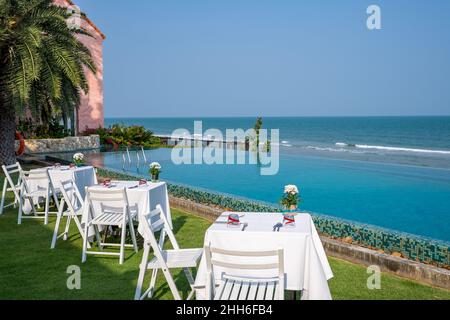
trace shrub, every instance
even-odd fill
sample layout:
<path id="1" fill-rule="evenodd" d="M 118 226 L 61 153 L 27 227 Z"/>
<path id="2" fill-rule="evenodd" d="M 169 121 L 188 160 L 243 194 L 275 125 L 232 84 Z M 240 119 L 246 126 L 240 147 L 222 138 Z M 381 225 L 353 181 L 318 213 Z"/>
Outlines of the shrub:
<path id="1" fill-rule="evenodd" d="M 61 124 L 59 120 L 53 118 L 49 123 L 41 124 L 36 123 L 31 119 L 27 119 L 23 120 L 19 120 L 17 127 L 17 130 L 27 139 L 55 139 L 64 138 L 71 135 L 70 130 L 65 129 L 65 127 Z"/>
<path id="2" fill-rule="evenodd" d="M 100 140 L 102 145 L 111 146 L 116 149 L 121 146 L 135 147 L 139 147 L 141 146 L 147 148 L 153 147 L 161 145 L 161 140 L 157 137 L 155 137 L 152 131 L 148 130 L 142 126 L 127 126 L 120 124 L 115 124 L 108 128 L 100 128 L 93 132 L 100 136 Z"/>

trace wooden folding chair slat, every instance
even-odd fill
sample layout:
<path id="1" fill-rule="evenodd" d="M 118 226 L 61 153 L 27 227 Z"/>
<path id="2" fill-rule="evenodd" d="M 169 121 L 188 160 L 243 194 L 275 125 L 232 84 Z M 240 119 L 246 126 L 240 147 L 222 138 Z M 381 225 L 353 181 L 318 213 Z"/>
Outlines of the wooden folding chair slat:
<path id="1" fill-rule="evenodd" d="M 261 282 L 258 287 L 258 291 L 257 295 L 256 300 L 264 300 L 266 291 L 267 283 L 265 282 Z"/>
<path id="2" fill-rule="evenodd" d="M 241 289 L 240 293 L 239 294 L 238 300 L 247 300 L 247 297 L 249 290 L 250 283 L 248 282 L 242 282 Z"/>
<path id="3" fill-rule="evenodd" d="M 228 279 L 224 279 L 218 288 L 214 297 L 214 300 L 222 300 L 224 290 L 227 285 L 228 281 Z"/>
<path id="4" fill-rule="evenodd" d="M 157 221 L 151 225 L 151 228 L 153 231 L 154 232 L 160 231 L 161 227 L 165 226 L 164 225 L 164 221 L 160 220 Z"/>
<path id="5" fill-rule="evenodd" d="M 250 287 L 248 295 L 248 299 L 246 300 L 256 300 L 256 298 L 258 290 L 258 283 L 254 282 L 249 284 Z"/>
<path id="6" fill-rule="evenodd" d="M 92 224 L 101 225 L 109 225 L 111 224 L 116 225 L 120 225 L 122 224 L 123 216 L 122 214 L 113 213 L 109 212 L 105 212 L 96 217 L 92 220 Z"/>
<path id="7" fill-rule="evenodd" d="M 232 291 L 230 295 L 230 299 L 228 300 L 237 300 L 239 296 L 243 282 L 241 281 L 234 281 L 234 283 Z"/>
<path id="8" fill-rule="evenodd" d="M 264 300 L 273 300 L 274 298 L 274 293 L 276 285 L 276 283 L 274 282 L 269 282 L 268 284 L 267 282 L 266 292 Z"/>
<path id="9" fill-rule="evenodd" d="M 272 299 L 277 300 L 284 300 L 284 294 L 283 285 L 279 284 L 281 283 L 276 283 L 275 285 L 274 298 Z"/>
<path id="10" fill-rule="evenodd" d="M 233 286 L 234 286 L 234 281 L 230 280 L 228 280 L 226 285 L 222 294 L 222 299 L 220 300 L 230 300 L 230 298 Z"/>

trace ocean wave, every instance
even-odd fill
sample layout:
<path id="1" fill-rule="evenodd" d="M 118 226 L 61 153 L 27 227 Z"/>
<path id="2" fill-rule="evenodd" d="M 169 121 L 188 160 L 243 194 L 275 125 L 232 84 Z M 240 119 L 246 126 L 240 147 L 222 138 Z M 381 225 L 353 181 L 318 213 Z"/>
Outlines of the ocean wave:
<path id="1" fill-rule="evenodd" d="M 311 146 L 306 146 L 307 149 L 319 151 L 339 152 L 356 153 L 364 153 L 363 151 L 349 150 L 350 149 L 340 148 L 323 147 Z"/>
<path id="2" fill-rule="evenodd" d="M 339 142 L 338 142 L 334 145 L 342 147 L 346 147 L 362 149 L 370 149 L 381 150 L 397 152 L 405 152 L 424 153 L 439 154 L 443 154 L 450 155 L 450 151 L 444 150 L 422 149 L 416 148 L 394 147 L 385 146 L 369 145 L 350 144 Z"/>

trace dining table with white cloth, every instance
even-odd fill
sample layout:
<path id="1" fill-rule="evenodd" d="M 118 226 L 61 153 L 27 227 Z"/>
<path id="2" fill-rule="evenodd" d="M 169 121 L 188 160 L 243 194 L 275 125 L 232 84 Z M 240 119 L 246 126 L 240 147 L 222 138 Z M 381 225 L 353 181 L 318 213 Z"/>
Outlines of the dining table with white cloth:
<path id="1" fill-rule="evenodd" d="M 49 167 L 34 169 L 30 170 L 30 175 L 48 170 L 50 178 L 54 188 L 57 190 L 61 187 L 61 182 L 72 179 L 75 183 L 80 192 L 81 196 L 84 197 L 85 193 L 85 187 L 96 185 L 98 183 L 94 167 L 92 166 L 84 166 L 71 168 L 68 166 L 54 167 Z M 29 191 L 30 193 L 39 189 L 46 188 L 48 182 L 47 179 L 38 179 L 36 180 L 30 180 L 28 184 Z M 32 211 L 30 201 L 26 201 L 23 208 L 24 213 L 27 214 Z M 38 198 L 33 200 L 37 202 Z"/>
<path id="2" fill-rule="evenodd" d="M 161 205 L 165 215 L 170 225 L 172 225 L 172 221 L 167 188 L 167 184 L 164 182 L 148 182 L 140 186 L 138 181 L 112 181 L 110 186 L 98 185 L 91 187 L 97 189 L 119 190 L 125 188 L 130 208 L 136 205 L 138 210 L 136 220 L 140 221 L 139 217 L 146 214 L 155 209 L 157 205 Z M 85 198 L 82 217 L 82 223 L 86 223 L 88 220 L 90 210 L 93 217 L 101 213 L 100 203 L 94 201 L 93 204 L 94 208 L 91 209 L 87 202 L 87 199 Z M 92 237 L 95 233 L 94 229 L 90 228 L 87 236 Z M 108 203 L 103 201 L 103 205 L 117 206 L 117 202 Z M 143 227 L 139 225 L 138 227 L 138 231 L 142 236 L 143 232 Z"/>
<path id="3" fill-rule="evenodd" d="M 233 251 L 263 251 L 283 248 L 284 252 L 285 290 L 302 291 L 302 300 L 332 300 L 328 284 L 328 280 L 332 278 L 333 274 L 320 239 L 311 216 L 306 213 L 301 213 L 295 216 L 295 226 L 282 226 L 278 231 L 274 226 L 278 223 L 283 223 L 283 215 L 279 213 L 234 213 L 240 215 L 240 226 L 234 226 L 227 223 L 229 214 L 234 212 L 224 212 L 206 232 L 203 245 Z M 205 257 L 203 253 L 195 281 L 196 295 L 199 300 L 205 299 L 205 288 L 207 274 Z M 226 268 L 214 266 L 214 276 L 216 284 L 220 284 L 222 273 L 240 277 L 249 277 L 256 276 L 254 270 L 230 270 Z M 228 263 L 242 263 L 242 257 L 224 257 Z M 259 271 L 257 276 L 264 277 L 273 276 L 269 270 Z"/>

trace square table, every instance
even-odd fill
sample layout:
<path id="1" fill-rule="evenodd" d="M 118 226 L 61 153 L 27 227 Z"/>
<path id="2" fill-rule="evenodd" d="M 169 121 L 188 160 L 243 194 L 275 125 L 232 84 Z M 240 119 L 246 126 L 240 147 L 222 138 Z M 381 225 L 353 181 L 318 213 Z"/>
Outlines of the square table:
<path id="1" fill-rule="evenodd" d="M 320 239 L 310 215 L 305 213 L 298 214 L 295 218 L 295 226 L 283 226 L 279 232 L 273 231 L 276 224 L 284 221 L 281 213 L 235 213 L 242 216 L 240 220 L 241 224 L 246 222 L 247 226 L 243 232 L 241 227 L 232 226 L 227 224 L 228 215 L 234 212 L 224 212 L 207 231 L 205 235 L 204 244 L 227 250 L 242 251 L 254 251 L 275 250 L 279 248 L 284 248 L 285 290 L 302 291 L 302 300 L 330 300 L 331 296 L 327 282 L 333 275 Z M 214 266 L 214 277 L 219 284 L 222 272 L 236 276 L 246 277 L 253 276 L 269 277 L 274 276 L 273 271 L 261 270 L 257 271 L 251 270 L 228 270 L 224 268 Z M 197 299 L 204 299 L 205 293 L 203 287 L 206 283 L 206 265 L 205 256 L 203 256 L 197 274 L 195 285 L 201 288 L 196 290 Z M 227 257 L 223 256 L 223 260 L 232 263 L 239 263 L 240 257 Z"/>
<path id="2" fill-rule="evenodd" d="M 84 197 L 85 193 L 85 187 L 89 187 L 98 183 L 94 167 L 92 166 L 86 166 L 70 168 L 69 166 L 62 166 L 58 168 L 54 167 L 39 168 L 30 170 L 30 174 L 42 172 L 48 170 L 50 178 L 53 184 L 55 189 L 61 188 L 60 182 L 63 181 L 73 179 L 79 190 L 82 197 Z M 30 192 L 36 191 L 40 188 L 46 187 L 47 183 L 47 179 L 33 180 L 29 181 L 28 187 Z M 24 205 L 23 210 L 25 214 L 29 214 L 31 211 L 31 205 L 29 201 L 26 201 Z M 32 199 L 37 203 L 38 199 Z"/>
<path id="3" fill-rule="evenodd" d="M 166 182 L 147 182 L 147 184 L 139 186 L 139 181 L 112 181 L 110 187 L 106 187 L 102 185 L 98 185 L 91 187 L 94 188 L 103 189 L 107 188 L 112 190 L 126 188 L 127 197 L 130 206 L 137 205 L 138 209 L 138 215 L 144 215 L 155 209 L 158 204 L 161 206 L 170 225 L 172 226 L 172 223 L 167 186 Z M 82 223 L 87 222 L 89 211 L 89 207 L 85 198 L 83 210 Z M 94 203 L 94 215 L 100 213 L 100 206 L 98 203 Z M 142 236 L 143 232 L 143 226 L 139 225 L 138 231 Z M 90 237 L 94 235 L 94 231 L 92 227 L 88 233 Z M 117 205 L 117 203 L 111 203 L 111 205 Z"/>

